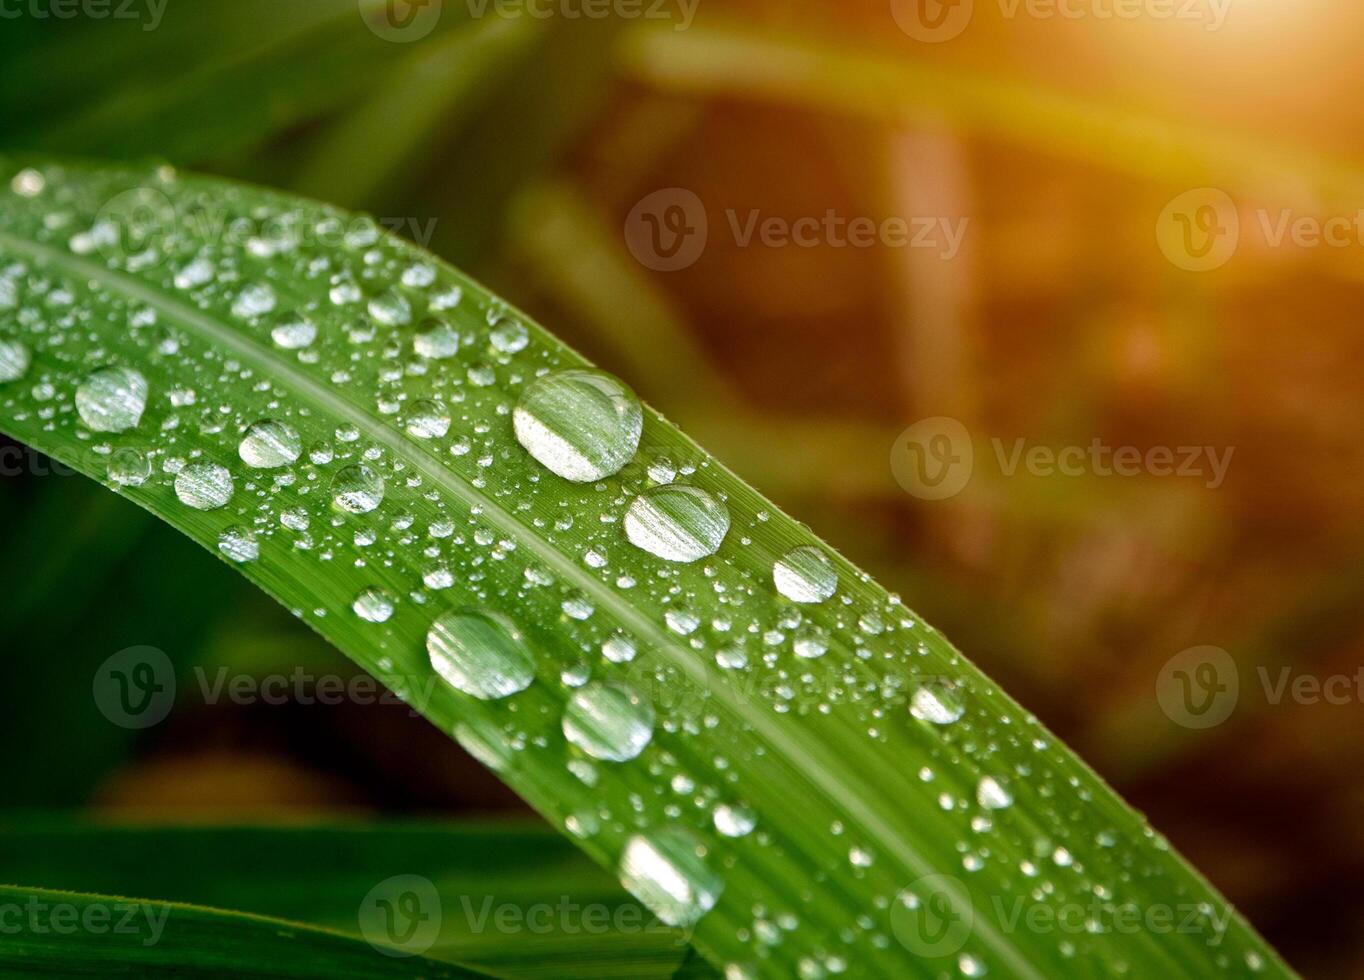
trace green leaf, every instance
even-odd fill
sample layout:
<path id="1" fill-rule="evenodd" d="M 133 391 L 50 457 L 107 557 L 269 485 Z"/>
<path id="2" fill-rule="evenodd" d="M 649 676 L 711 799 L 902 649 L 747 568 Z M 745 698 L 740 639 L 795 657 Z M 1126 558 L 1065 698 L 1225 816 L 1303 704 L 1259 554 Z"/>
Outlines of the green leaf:
<path id="1" fill-rule="evenodd" d="M 416 875 L 430 883 L 439 899 L 425 911 L 438 917 L 439 931 L 421 955 L 521 980 L 587 980 L 606 977 L 654 980 L 677 976 L 691 955 L 684 935 L 659 924 L 602 871 L 561 836 L 543 827 L 508 824 L 258 827 L 118 827 L 34 820 L 6 827 L 0 837 L 0 880 L 74 891 L 124 895 L 252 913 L 358 935 L 367 896 L 399 876 Z M 688 966 L 688 976 L 716 976 L 712 970 Z"/>
<path id="2" fill-rule="evenodd" d="M 96 976 L 237 978 L 244 975 L 266 978 L 429 978 L 433 980 L 473 980 L 486 975 L 424 958 L 404 955 L 400 946 L 394 956 L 357 939 L 280 920 L 161 902 L 23 887 L 0 886 L 0 909 L 6 918 L 0 940 L 0 968 L 6 977 Z"/>
<path id="3" fill-rule="evenodd" d="M 1288 971 L 1243 920 L 1100 780 L 911 611 L 758 494 L 607 377 L 563 374 L 588 367 L 580 357 L 453 268 L 343 212 L 277 194 L 172 172 L 9 163 L 0 175 L 0 309 L 5 337 L 0 428 L 105 482 L 223 556 L 481 759 L 669 923 L 692 927 L 696 948 L 736 976 L 936 976 L 953 970 L 998 976 L 1284 974 Z M 102 678 L 110 713 L 129 724 L 171 689 L 170 679 L 125 661 Z"/>

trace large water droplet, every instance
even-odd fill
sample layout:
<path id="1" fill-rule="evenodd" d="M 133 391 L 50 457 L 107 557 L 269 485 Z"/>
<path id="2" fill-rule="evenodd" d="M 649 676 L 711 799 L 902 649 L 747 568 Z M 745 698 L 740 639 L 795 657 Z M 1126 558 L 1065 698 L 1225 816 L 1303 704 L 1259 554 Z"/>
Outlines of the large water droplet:
<path id="1" fill-rule="evenodd" d="M 457 690 L 483 700 L 493 700 L 507 697 L 526 689 L 534 679 L 534 664 L 517 628 L 502 616 L 471 609 L 459 609 L 442 614 L 431 626 L 427 636 L 427 649 L 432 666 L 443 679 Z"/>
<path id="2" fill-rule="evenodd" d="M 299 458 L 302 450 L 302 440 L 299 434 L 292 426 L 274 419 L 264 419 L 250 425 L 238 447 L 240 458 L 251 468 L 275 468 L 291 464 Z"/>
<path id="3" fill-rule="evenodd" d="M 819 549 L 811 546 L 796 547 L 775 563 L 773 570 L 774 583 L 779 593 L 792 601 L 800 603 L 819 603 L 831 597 L 837 589 L 838 576 L 831 562 Z"/>
<path id="4" fill-rule="evenodd" d="M 513 414 L 514 431 L 519 442 L 535 459 L 557 475 L 573 482 L 591 482 L 610 476 L 624 467 L 636 453 L 642 431 L 643 415 L 639 401 L 629 389 L 615 379 L 596 371 L 574 369 L 557 372 L 536 380 L 525 388 Z"/>
<path id="5" fill-rule="evenodd" d="M 31 356 L 27 347 L 21 342 L 14 340 L 0 340 L 0 383 L 9 382 L 21 379 L 28 371 L 31 361 Z"/>
<path id="6" fill-rule="evenodd" d="M 121 432 L 138 425 L 146 405 L 148 386 L 145 376 L 134 369 L 118 366 L 99 369 L 87 376 L 77 389 L 75 399 L 77 410 L 83 422 L 92 430 L 102 432 Z"/>
<path id="7" fill-rule="evenodd" d="M 730 517 L 725 504 L 704 491 L 691 486 L 665 485 L 646 490 L 631 503 L 624 520 L 625 535 L 632 544 L 658 557 L 675 562 L 692 562 L 713 554 L 718 550 L 730 526 Z"/>
<path id="8" fill-rule="evenodd" d="M 596 759 L 619 762 L 631 760 L 640 754 L 652 738 L 655 715 L 652 703 L 624 683 L 591 683 L 576 691 L 566 706 L 562 722 L 563 732 L 568 741 Z"/>
<path id="9" fill-rule="evenodd" d="M 331 488 L 334 504 L 341 509 L 354 514 L 368 513 L 377 508 L 384 499 L 385 485 L 382 475 L 365 464 L 352 464 L 338 471 L 333 480 Z"/>
<path id="10" fill-rule="evenodd" d="M 233 495 L 234 483 L 231 473 L 223 466 L 212 462 L 201 461 L 188 464 L 180 470 L 175 479 L 175 492 L 183 503 L 197 510 L 213 510 L 225 506 Z"/>
<path id="11" fill-rule="evenodd" d="M 695 923 L 714 906 L 723 890 L 724 882 L 706 863 L 703 846 L 691 832 L 679 827 L 662 827 L 648 834 L 632 837 L 625 846 L 619 868 L 622 885 L 665 923 L 674 926 L 687 926 Z"/>

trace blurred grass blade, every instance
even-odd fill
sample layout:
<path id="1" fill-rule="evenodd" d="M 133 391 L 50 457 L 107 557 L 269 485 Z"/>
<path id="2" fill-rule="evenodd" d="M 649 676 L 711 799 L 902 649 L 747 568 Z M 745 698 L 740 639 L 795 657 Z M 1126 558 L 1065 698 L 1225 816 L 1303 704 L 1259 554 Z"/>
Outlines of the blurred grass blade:
<path id="1" fill-rule="evenodd" d="M 285 921 L 176 904 L 109 896 L 0 885 L 0 907 L 6 914 L 5 932 L 0 935 L 0 971 L 6 977 L 101 976 L 231 978 L 247 977 L 340 980 L 347 978 L 428 978 L 432 980 L 473 980 L 488 975 L 422 958 L 388 954 L 359 939 Z"/>
<path id="2" fill-rule="evenodd" d="M 612 378 L 588 372 L 582 358 L 457 271 L 353 215 L 270 192 L 158 171 L 10 163 L 0 172 L 0 304 L 4 304 L 0 428 L 109 484 L 224 557 L 474 753 L 670 924 L 692 928 L 695 947 L 734 976 L 938 976 L 947 971 L 1036 978 L 1078 973 L 1173 977 L 1287 971 L 1240 917 L 1091 772 L 912 612 L 713 460 Z M 133 714 L 170 690 L 172 681 L 129 666 L 110 672 L 109 710 Z M 1062 931 L 1079 909 L 1086 929 Z"/>
<path id="3" fill-rule="evenodd" d="M 498 824 L 260 827 L 121 827 L 34 820 L 6 827 L 0 837 L 0 881 L 75 891 L 124 895 L 245 912 L 356 934 L 367 896 L 398 876 L 415 875 L 430 882 L 438 899 L 427 911 L 439 920 L 439 929 L 421 955 L 519 980 L 585 980 L 614 977 L 636 980 L 663 980 L 676 976 L 691 956 L 684 934 L 664 927 L 561 835 L 539 825 Z M 688 976 L 716 976 L 704 967 Z"/>

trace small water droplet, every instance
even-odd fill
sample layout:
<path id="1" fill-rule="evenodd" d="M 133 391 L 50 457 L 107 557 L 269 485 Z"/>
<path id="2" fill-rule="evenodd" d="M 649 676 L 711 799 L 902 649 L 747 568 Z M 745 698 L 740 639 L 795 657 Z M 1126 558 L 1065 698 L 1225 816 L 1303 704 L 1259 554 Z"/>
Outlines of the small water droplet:
<path id="1" fill-rule="evenodd" d="M 436 318 L 427 318 L 422 323 L 413 337 L 413 350 L 422 358 L 433 360 L 449 359 L 457 354 L 460 344 L 458 332 L 446 321 Z"/>
<path id="2" fill-rule="evenodd" d="M 336 473 L 331 488 L 334 504 L 341 509 L 354 514 L 361 514 L 373 511 L 383 502 L 385 491 L 385 483 L 381 474 L 364 464 L 350 464 Z"/>
<path id="3" fill-rule="evenodd" d="M 395 603 L 392 595 L 383 589 L 376 587 L 370 587 L 359 593 L 352 602 L 352 608 L 354 612 L 360 619 L 373 623 L 382 623 L 387 621 L 394 611 Z"/>
<path id="4" fill-rule="evenodd" d="M 713 823 L 718 832 L 728 837 L 735 838 L 744 837 L 753 830 L 756 824 L 756 814 L 748 807 L 738 804 L 720 804 L 713 811 Z"/>
<path id="5" fill-rule="evenodd" d="M 1013 803 L 1013 796 L 996 780 L 992 777 L 986 776 L 979 781 L 976 794 L 977 801 L 982 807 L 992 810 L 1005 809 Z"/>
<path id="6" fill-rule="evenodd" d="M 295 312 L 290 311 L 276 314 L 271 327 L 271 340 L 282 349 L 295 350 L 308 347 L 315 341 L 317 334 L 317 327 L 309 318 Z"/>
<path id="7" fill-rule="evenodd" d="M 223 530 L 218 541 L 218 550 L 232 562 L 242 563 L 256 560 L 259 555 L 259 545 L 255 532 L 249 528 L 241 525 L 235 525 Z"/>
<path id="8" fill-rule="evenodd" d="M 77 388 L 75 399 L 77 410 L 83 422 L 92 430 L 102 432 L 121 432 L 134 427 L 139 423 L 147 402 L 148 385 L 144 376 L 136 370 L 120 366 L 100 368 L 87 376 Z"/>
<path id="9" fill-rule="evenodd" d="M 529 335 L 526 327 L 517 320 L 505 319 L 496 324 L 491 331 L 490 340 L 493 347 L 501 353 L 510 354 L 516 353 L 522 350 L 528 345 Z"/>
<path id="10" fill-rule="evenodd" d="M 189 464 L 182 468 L 176 476 L 174 486 L 177 497 L 185 504 L 195 509 L 207 511 L 224 507 L 230 500 L 234 491 L 234 482 L 231 474 L 224 466 L 208 461 L 200 461 Z"/>
<path id="11" fill-rule="evenodd" d="M 114 451 L 109 458 L 107 466 L 108 478 L 114 483 L 121 486 L 137 487 L 142 485 L 150 477 L 152 470 L 151 461 L 140 451 L 127 446 Z"/>
<path id="12" fill-rule="evenodd" d="M 266 283 L 250 284 L 242 289 L 233 302 L 232 313 L 243 320 L 271 312 L 276 306 L 276 295 L 273 287 Z"/>
<path id="13" fill-rule="evenodd" d="M 419 399 L 411 405 L 406 419 L 405 426 L 407 432 L 417 438 L 426 439 L 441 438 L 448 432 L 451 422 L 451 417 L 439 403 L 429 399 Z"/>
<path id="14" fill-rule="evenodd" d="M 457 690 L 483 700 L 501 699 L 525 690 L 534 680 L 534 664 L 519 631 L 509 620 L 499 615 L 471 609 L 461 609 L 443 613 L 431 626 L 427 636 L 427 648 L 431 665 L 444 680 Z"/>
<path id="15" fill-rule="evenodd" d="M 724 881 L 706 864 L 704 847 L 690 831 L 680 827 L 667 826 L 629 839 L 623 851 L 619 868 L 622 885 L 666 924 L 673 926 L 689 926 L 696 922 L 715 905 L 723 891 Z"/>
<path id="16" fill-rule="evenodd" d="M 637 654 L 637 649 L 633 640 L 626 636 L 617 634 L 603 642 L 601 648 L 603 655 L 607 660 L 616 663 L 624 663 L 632 661 Z"/>
<path id="17" fill-rule="evenodd" d="M 269 469 L 289 465 L 298 459 L 302 450 L 302 440 L 299 434 L 292 426 L 274 419 L 264 419 L 254 423 L 248 427 L 238 447 L 239 456 L 246 465 L 253 468 Z"/>
<path id="18" fill-rule="evenodd" d="M 652 738 L 655 714 L 652 704 L 629 686 L 617 683 L 594 683 L 577 690 L 569 701 L 563 716 L 562 727 L 566 739 L 596 759 L 619 762 L 631 760 L 640 754 Z"/>
<path id="19" fill-rule="evenodd" d="M 0 383 L 10 382 L 21 379 L 27 372 L 30 366 L 31 358 L 30 352 L 26 345 L 16 340 L 0 340 Z"/>
<path id="20" fill-rule="evenodd" d="M 631 543 L 657 557 L 674 562 L 693 562 L 713 554 L 718 550 L 730 526 L 730 516 L 724 504 L 704 491 L 691 486 L 665 485 L 647 490 L 635 498 L 628 509 L 624 521 L 625 534 Z"/>
<path id="21" fill-rule="evenodd" d="M 775 586 L 780 594 L 794 602 L 810 604 L 824 601 L 831 597 L 837 589 L 838 576 L 831 562 L 819 549 L 811 546 L 801 546 L 790 551 L 773 566 L 773 578 Z"/>
<path id="22" fill-rule="evenodd" d="M 17 173 L 11 180 L 11 189 L 20 196 L 32 199 L 42 192 L 46 185 L 46 179 L 42 173 L 32 168 L 25 168 Z"/>
<path id="23" fill-rule="evenodd" d="M 910 712 L 913 717 L 939 725 L 949 725 L 958 720 L 964 712 L 964 706 L 951 685 L 943 681 L 929 681 L 918 688 L 911 697 Z"/>
<path id="24" fill-rule="evenodd" d="M 411 322 L 412 310 L 409 302 L 400 292 L 390 289 L 370 299 L 367 309 L 371 317 L 379 323 L 388 326 L 399 326 Z"/>
<path id="25" fill-rule="evenodd" d="M 794 652 L 799 656 L 806 659 L 815 659 L 824 655 L 828 649 L 828 638 L 826 633 L 818 627 L 809 627 L 796 635 L 793 641 Z"/>
<path id="26" fill-rule="evenodd" d="M 615 379 L 600 372 L 574 369 L 557 372 L 536 380 L 524 389 L 512 416 L 517 440 L 535 459 L 558 476 L 573 482 L 592 482 L 616 474 L 635 456 L 643 426 L 643 411 L 634 393 Z"/>

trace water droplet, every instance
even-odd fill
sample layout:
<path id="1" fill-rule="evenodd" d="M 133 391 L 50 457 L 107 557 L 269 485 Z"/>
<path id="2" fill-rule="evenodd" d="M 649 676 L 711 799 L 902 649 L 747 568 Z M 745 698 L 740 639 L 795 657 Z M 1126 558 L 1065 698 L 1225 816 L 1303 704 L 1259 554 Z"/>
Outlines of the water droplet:
<path id="1" fill-rule="evenodd" d="M 451 358 L 457 354 L 460 344 L 459 333 L 448 323 L 438 318 L 428 318 L 421 324 L 413 338 L 413 348 L 418 355 L 426 359 L 438 360 Z"/>
<path id="2" fill-rule="evenodd" d="M 576 369 L 557 372 L 538 379 L 525 388 L 512 416 L 516 438 L 532 457 L 560 477 L 575 482 L 592 482 L 615 474 L 627 464 L 637 451 L 643 424 L 643 411 L 635 394 L 618 381 L 600 372 Z"/>
<path id="3" fill-rule="evenodd" d="M 848 852 L 849 861 L 854 867 L 861 868 L 866 868 L 871 867 L 874 863 L 874 858 L 870 851 L 863 848 L 854 846 Z"/>
<path id="4" fill-rule="evenodd" d="M 666 924 L 673 926 L 689 926 L 696 922 L 715 905 L 724 887 L 723 880 L 706 864 L 704 847 L 692 833 L 680 827 L 661 827 L 647 834 L 630 838 L 623 851 L 619 869 L 622 885 Z"/>
<path id="5" fill-rule="evenodd" d="M 713 822 L 717 831 L 726 837 L 737 838 L 745 836 L 753 830 L 756 824 L 756 814 L 748 807 L 737 804 L 720 804 L 713 811 Z"/>
<path id="6" fill-rule="evenodd" d="M 1013 803 L 1013 796 L 997 781 L 992 777 L 986 776 L 979 781 L 976 796 L 978 803 L 983 807 L 990 810 L 1005 809 Z"/>
<path id="7" fill-rule="evenodd" d="M 31 361 L 31 356 L 28 347 L 19 341 L 11 340 L 0 340 L 0 383 L 10 382 L 21 379 L 28 371 Z"/>
<path id="8" fill-rule="evenodd" d="M 147 402 L 148 384 L 143 375 L 134 369 L 119 366 L 99 369 L 87 376 L 77 389 L 75 399 L 77 410 L 83 422 L 92 430 L 102 432 L 121 432 L 134 427 L 139 423 Z"/>
<path id="9" fill-rule="evenodd" d="M 390 289 L 370 299 L 367 309 L 371 317 L 379 323 L 388 326 L 400 326 L 411 322 L 412 310 L 409 302 L 400 292 Z"/>
<path id="10" fill-rule="evenodd" d="M 246 286 L 236 297 L 232 306 L 232 311 L 235 316 L 244 319 L 262 315 L 271 312 L 276 306 L 276 294 L 269 284 L 261 283 Z"/>
<path id="11" fill-rule="evenodd" d="M 35 197 L 42 192 L 46 185 L 46 179 L 42 173 L 32 168 L 25 168 L 17 173 L 11 180 L 11 189 L 17 194 L 23 197 L 30 198 Z"/>
<path id="12" fill-rule="evenodd" d="M 231 474 L 224 466 L 208 461 L 200 461 L 189 464 L 182 468 L 176 476 L 174 487 L 177 497 L 185 504 L 195 509 L 207 511 L 224 507 L 230 500 L 234 491 L 234 482 Z"/>
<path id="13" fill-rule="evenodd" d="M 291 464 L 299 458 L 302 450 L 302 441 L 298 432 L 291 425 L 272 419 L 264 419 L 254 423 L 248 427 L 238 447 L 239 456 L 248 467 L 264 469 L 275 468 Z"/>
<path id="14" fill-rule="evenodd" d="M 518 353 L 528 345 L 529 335 L 526 327 L 518 321 L 507 319 L 501 321 L 494 326 L 490 334 L 490 340 L 493 347 L 500 352 L 508 354 Z"/>
<path id="15" fill-rule="evenodd" d="M 631 688 L 620 683 L 594 683 L 577 690 L 569 701 L 563 716 L 562 727 L 566 739 L 596 759 L 619 762 L 631 760 L 640 754 L 652 738 L 655 714 L 652 704 Z"/>
<path id="16" fill-rule="evenodd" d="M 959 956 L 958 967 L 962 975 L 968 977 L 980 977 L 986 975 L 987 970 L 983 962 L 972 954 L 964 953 Z"/>
<path id="17" fill-rule="evenodd" d="M 354 514 L 368 513 L 376 509 L 384 499 L 385 485 L 382 475 L 365 464 L 351 464 L 336 473 L 331 488 L 334 504 L 341 509 Z"/>
<path id="18" fill-rule="evenodd" d="M 632 661 L 638 653 L 635 643 L 629 637 L 618 634 L 603 642 L 601 648 L 603 655 L 607 660 L 616 663 L 624 663 Z"/>
<path id="19" fill-rule="evenodd" d="M 382 623 L 387 621 L 394 611 L 395 603 L 391 594 L 379 587 L 370 587 L 359 593 L 352 602 L 352 608 L 355 614 L 363 620 L 373 623 Z"/>
<path id="20" fill-rule="evenodd" d="M 483 700 L 497 700 L 525 690 L 534 680 L 534 664 L 518 630 L 510 621 L 499 615 L 470 609 L 460 609 L 445 613 L 435 620 L 427 634 L 427 648 L 431 665 L 444 680 L 457 690 Z"/>
<path id="21" fill-rule="evenodd" d="M 151 476 L 152 468 L 151 463 L 141 451 L 129 447 L 125 447 L 114 451 L 109 458 L 107 469 L 109 479 L 116 485 L 134 487 L 140 486 Z"/>
<path id="22" fill-rule="evenodd" d="M 964 712 L 964 706 L 951 685 L 942 681 L 930 681 L 918 688 L 911 697 L 910 712 L 914 718 L 940 725 L 949 725 L 958 720 Z"/>
<path id="23" fill-rule="evenodd" d="M 415 437 L 424 439 L 441 438 L 448 432 L 451 421 L 450 416 L 440 404 L 430 399 L 420 399 L 411 405 L 405 424 L 406 431 Z"/>
<path id="24" fill-rule="evenodd" d="M 284 349 L 294 350 L 308 347 L 315 341 L 317 334 L 317 327 L 310 319 L 294 312 L 284 312 L 276 315 L 271 328 L 271 338 L 276 345 Z"/>
<path id="25" fill-rule="evenodd" d="M 669 608 L 664 615 L 665 623 L 672 632 L 685 636 L 694 632 L 699 626 L 701 621 L 699 616 L 690 609 L 682 608 Z"/>
<path id="26" fill-rule="evenodd" d="M 730 517 L 725 505 L 704 491 L 690 486 L 667 485 L 646 490 L 631 503 L 624 520 L 625 534 L 631 543 L 657 557 L 673 562 L 692 562 L 714 554 L 719 548 L 730 526 Z"/>
<path id="27" fill-rule="evenodd" d="M 828 643 L 827 634 L 821 629 L 817 627 L 810 627 L 797 634 L 793 641 L 794 652 L 799 656 L 806 659 L 815 659 L 824 655 L 828 649 Z"/>
<path id="28" fill-rule="evenodd" d="M 819 603 L 831 597 L 837 589 L 838 576 L 831 562 L 819 549 L 811 546 L 801 546 L 790 551 L 773 566 L 773 578 L 775 586 L 780 594 L 794 602 L 803 603 Z"/>
<path id="29" fill-rule="evenodd" d="M 231 561 L 241 563 L 253 561 L 259 557 L 259 546 L 255 532 L 249 528 L 239 525 L 234 525 L 224 530 L 219 537 L 218 550 Z"/>

